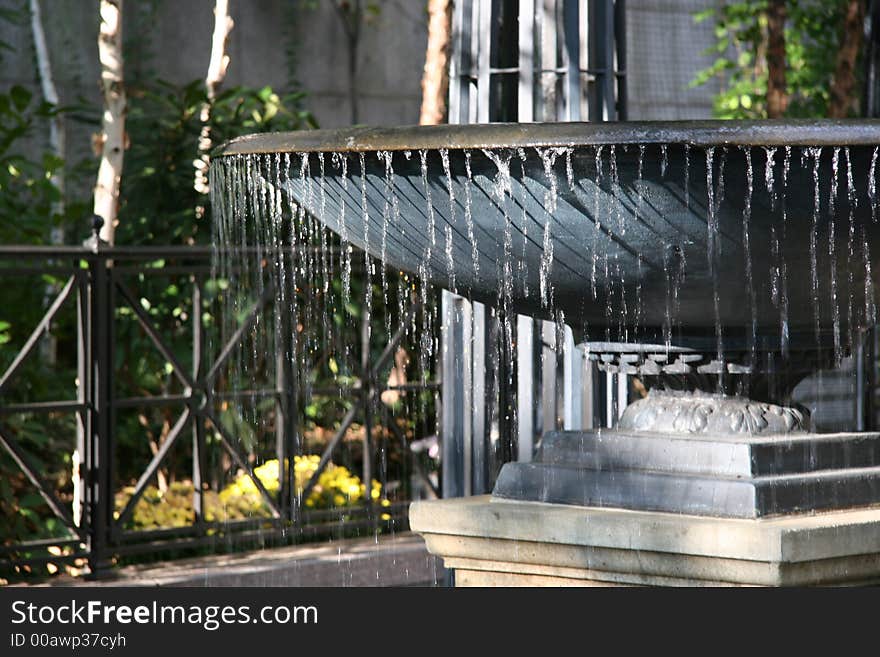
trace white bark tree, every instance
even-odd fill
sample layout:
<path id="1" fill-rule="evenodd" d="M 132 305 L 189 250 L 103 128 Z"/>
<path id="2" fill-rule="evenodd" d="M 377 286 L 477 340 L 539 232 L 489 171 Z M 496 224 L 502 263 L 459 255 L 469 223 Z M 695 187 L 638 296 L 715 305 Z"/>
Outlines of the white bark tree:
<path id="1" fill-rule="evenodd" d="M 235 23 L 229 14 L 229 0 L 216 0 L 214 12 L 215 18 L 210 59 L 205 82 L 207 101 L 203 105 L 200 112 L 201 129 L 198 144 L 198 155 L 193 163 L 195 170 L 194 189 L 201 194 L 209 193 L 208 173 L 210 161 L 209 153 L 212 146 L 212 139 L 210 125 L 211 114 L 218 89 L 224 80 L 230 59 L 226 52 L 226 42 Z M 204 206 L 200 203 L 196 208 L 196 217 L 201 218 L 204 214 Z"/>
<path id="2" fill-rule="evenodd" d="M 42 95 L 46 102 L 57 108 L 59 104 L 59 98 L 54 81 L 50 56 L 42 23 L 41 8 L 39 0 L 30 0 L 30 6 L 31 24 L 38 72 Z M 49 143 L 52 154 L 61 160 L 65 159 L 66 152 L 63 120 L 60 114 L 56 113 L 51 118 L 49 124 Z M 64 214 L 64 200 L 65 180 L 63 168 L 58 168 L 53 174 L 51 180 L 60 193 L 60 197 L 53 207 L 53 214 Z M 51 233 L 51 243 L 60 245 L 63 241 L 63 226 L 53 226 Z"/>
<path id="3" fill-rule="evenodd" d="M 429 0 L 428 5 L 429 18 L 428 29 L 428 41 L 422 81 L 422 102 L 419 122 L 423 125 L 433 125 L 443 123 L 447 116 L 448 68 L 451 31 L 451 22 L 452 0 Z"/>
<path id="4" fill-rule="evenodd" d="M 118 218 L 119 188 L 123 169 L 124 151 L 126 144 L 125 119 L 127 106 L 124 85 L 122 41 L 122 22 L 123 0 L 100 0 L 100 28 L 98 45 L 101 68 L 101 84 L 104 101 L 104 109 L 102 119 L 102 133 L 100 137 L 101 159 L 94 194 L 94 213 L 105 220 L 99 236 L 112 245 Z"/>
<path id="5" fill-rule="evenodd" d="M 59 98 L 53 77 L 51 59 L 43 27 L 40 0 L 30 0 L 29 5 L 31 21 L 31 29 L 41 91 L 44 101 L 57 109 L 59 105 Z M 49 120 L 49 147 L 52 154 L 62 162 L 65 158 L 65 134 L 61 115 L 55 112 Z M 59 199 L 52 204 L 51 211 L 53 216 L 62 216 L 65 209 L 64 195 L 65 191 L 65 179 L 63 165 L 55 169 L 50 180 L 59 193 Z M 57 346 L 54 336 L 48 332 L 41 344 L 41 352 L 48 363 L 56 362 Z M 63 225 L 57 224 L 50 227 L 50 244 L 61 245 L 64 240 Z M 48 307 L 58 290 L 55 285 L 49 283 L 46 287 L 44 301 Z"/>

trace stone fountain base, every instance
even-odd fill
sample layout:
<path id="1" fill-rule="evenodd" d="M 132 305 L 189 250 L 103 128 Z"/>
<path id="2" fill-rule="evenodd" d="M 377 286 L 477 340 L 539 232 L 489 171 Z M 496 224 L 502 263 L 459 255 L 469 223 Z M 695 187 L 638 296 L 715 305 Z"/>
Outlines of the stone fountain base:
<path id="1" fill-rule="evenodd" d="M 876 585 L 880 580 L 880 507 L 811 514 L 786 515 L 761 519 L 726 518 L 504 500 L 484 496 L 413 503 L 410 513 L 410 527 L 424 537 L 430 552 L 443 558 L 446 567 L 455 571 L 455 586 L 753 586 Z"/>
<path id="2" fill-rule="evenodd" d="M 813 434 L 806 430 L 807 418 L 799 410 L 743 399 L 693 393 L 652 395 L 628 406 L 616 430 L 547 433 L 531 463 L 507 463 L 499 474 L 492 496 L 414 503 L 410 513 L 410 527 L 424 536 L 429 549 L 456 572 L 456 585 L 755 585 L 872 584 L 880 581 L 880 433 Z"/>

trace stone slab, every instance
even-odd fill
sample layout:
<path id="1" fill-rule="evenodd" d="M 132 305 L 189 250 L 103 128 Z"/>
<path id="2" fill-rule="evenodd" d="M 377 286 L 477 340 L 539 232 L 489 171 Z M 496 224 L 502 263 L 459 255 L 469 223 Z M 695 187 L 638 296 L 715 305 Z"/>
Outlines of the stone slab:
<path id="1" fill-rule="evenodd" d="M 547 432 L 541 439 L 535 460 L 545 463 L 585 467 L 594 469 L 620 471 L 646 468 L 647 463 L 653 471 L 728 477 L 753 477 L 814 471 L 880 466 L 880 433 L 842 433 L 828 434 L 794 433 L 783 435 L 666 434 L 604 429 L 600 430 Z"/>
<path id="2" fill-rule="evenodd" d="M 428 552 L 422 538 L 409 532 L 393 535 L 328 541 L 223 555 L 213 555 L 148 564 L 127 566 L 114 570 L 114 579 L 93 581 L 65 576 L 48 579 L 43 585 L 53 586 L 170 587 L 334 587 L 443 586 L 446 574 L 439 559 Z"/>
<path id="3" fill-rule="evenodd" d="M 498 477 L 492 494 L 497 498 L 587 506 L 607 507 L 738 518 L 754 518 L 798 512 L 864 507 L 880 502 L 880 467 L 843 469 L 757 477 L 717 477 L 645 470 L 602 470 L 558 464 L 516 462 L 505 464 Z"/>
<path id="4" fill-rule="evenodd" d="M 712 518 L 688 515 L 496 500 L 484 496 L 414 503 L 410 512 L 411 529 L 424 535 L 429 551 L 443 558 L 446 566 L 469 572 L 458 584 L 469 582 L 487 586 L 496 572 L 498 584 L 527 585 L 532 577 L 600 582 L 604 584 L 669 586 L 728 585 L 788 586 L 805 585 L 865 585 L 880 581 L 880 508 L 757 519 Z"/>

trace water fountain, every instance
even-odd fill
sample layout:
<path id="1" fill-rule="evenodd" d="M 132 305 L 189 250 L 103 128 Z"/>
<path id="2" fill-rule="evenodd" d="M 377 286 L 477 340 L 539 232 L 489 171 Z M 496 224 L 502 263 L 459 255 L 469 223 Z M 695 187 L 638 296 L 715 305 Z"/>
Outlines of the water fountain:
<path id="1" fill-rule="evenodd" d="M 874 281 L 880 232 L 876 178 L 880 121 L 788 121 L 784 122 L 728 122 L 500 124 L 327 131 L 247 136 L 222 146 L 211 171 L 222 236 L 248 217 L 272 224 L 301 209 L 381 262 L 500 309 L 512 340 L 511 316 L 521 312 L 568 324 L 603 370 L 636 375 L 650 392 L 627 408 L 615 429 L 547 433 L 531 463 L 508 463 L 501 471 L 491 496 L 414 503 L 410 524 L 456 573 L 456 584 L 765 584 L 866 583 L 880 575 L 880 433 L 811 434 L 809 412 L 790 404 L 791 388 L 810 372 L 839 363 L 876 321 Z"/>

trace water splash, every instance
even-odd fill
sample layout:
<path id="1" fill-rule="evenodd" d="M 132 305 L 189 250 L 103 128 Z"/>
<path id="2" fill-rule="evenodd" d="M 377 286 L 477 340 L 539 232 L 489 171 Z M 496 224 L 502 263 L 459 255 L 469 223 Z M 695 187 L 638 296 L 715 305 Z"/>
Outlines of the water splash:
<path id="1" fill-rule="evenodd" d="M 757 302 L 753 277 L 753 268 L 750 238 L 751 231 L 750 227 L 754 181 L 754 176 L 751 151 L 750 147 L 744 147 L 746 166 L 747 187 L 743 209 L 742 224 L 742 235 L 747 292 L 749 299 L 751 318 L 748 337 L 748 345 L 752 363 L 756 362 L 757 336 L 757 326 L 758 322 L 757 311 Z"/>
<path id="2" fill-rule="evenodd" d="M 474 223 L 472 213 L 472 182 L 471 151 L 466 149 L 465 154 L 465 166 L 466 176 L 464 185 L 465 195 L 465 219 L 468 238 L 472 248 L 472 268 L 475 282 L 479 283 L 480 278 L 479 273 L 479 256 L 477 242 L 474 231 Z"/>
<path id="3" fill-rule="evenodd" d="M 456 279 L 455 274 L 455 265 L 453 253 L 453 235 L 452 226 L 455 220 L 455 198 L 452 174 L 450 166 L 449 153 L 447 149 L 439 149 L 443 169 L 446 179 L 449 203 L 449 216 L 444 228 L 445 238 L 445 250 L 447 273 L 449 288 L 453 293 L 457 293 Z"/>
<path id="4" fill-rule="evenodd" d="M 512 315 L 514 284 L 512 272 L 513 263 L 512 250 L 512 224 L 509 209 L 509 201 L 512 197 L 512 180 L 510 166 L 513 155 L 509 150 L 502 153 L 485 150 L 486 156 L 496 165 L 496 174 L 493 186 L 493 194 L 497 199 L 503 215 L 503 236 L 502 240 L 503 250 L 499 265 L 501 270 L 497 272 L 499 283 L 499 301 L 498 305 L 502 311 L 505 334 L 512 333 Z"/>
<path id="5" fill-rule="evenodd" d="M 369 343 L 372 328 L 371 321 L 373 299 L 372 280 L 374 264 L 370 255 L 370 234 L 369 229 L 370 221 L 367 191 L 367 171 L 364 152 L 358 152 L 361 172 L 361 182 L 360 186 L 361 196 L 361 209 L 363 225 L 365 260 L 365 277 L 362 321 L 364 326 L 365 335 L 362 339 L 364 343 Z"/>
<path id="6" fill-rule="evenodd" d="M 388 302 L 387 257 L 387 240 L 389 224 L 396 221 L 399 214 L 399 203 L 396 193 L 396 186 L 393 165 L 393 154 L 389 151 L 379 151 L 376 156 L 384 165 L 385 174 L 383 191 L 384 195 L 381 242 L 380 249 L 381 279 L 383 306 L 387 308 Z M 385 312 L 385 330 L 387 338 L 390 342 L 391 336 L 391 313 Z"/>
<path id="7" fill-rule="evenodd" d="M 821 333 L 820 300 L 818 261 L 818 237 L 821 208 L 820 187 L 820 161 L 822 153 L 821 146 L 808 149 L 809 155 L 813 160 L 812 172 L 813 178 L 813 202 L 812 229 L 810 233 L 810 274 L 814 321 L 814 331 L 816 343 L 820 343 Z"/>
<path id="8" fill-rule="evenodd" d="M 684 149 L 685 160 L 684 175 L 684 193 L 686 210 L 690 210 L 690 196 L 689 189 L 690 167 L 690 150 L 691 148 L 689 144 L 685 144 Z"/>
<path id="9" fill-rule="evenodd" d="M 872 153 L 871 162 L 868 177 L 868 197 L 871 204 L 872 216 L 872 222 L 876 223 L 878 214 L 877 210 L 878 202 L 876 187 L 876 167 L 878 155 L 878 147 L 875 147 Z"/>
<path id="10" fill-rule="evenodd" d="M 848 345 L 854 345 L 854 309 L 855 297 L 854 274 L 853 267 L 847 266 L 847 284 L 848 296 L 847 309 Z M 848 210 L 847 229 L 847 246 L 848 262 L 853 262 L 855 258 L 855 237 L 856 233 L 855 216 L 855 203 L 850 201 Z M 845 153 L 848 161 L 849 159 L 849 150 L 847 149 Z M 868 193 L 870 198 L 870 186 Z M 869 185 L 871 179 L 869 176 Z"/>
<path id="11" fill-rule="evenodd" d="M 595 170 L 593 215 L 594 223 L 593 240 L 591 252 L 591 291 L 593 300 L 597 300 L 597 268 L 599 257 L 599 246 L 602 230 L 602 216 L 601 209 L 602 193 L 603 165 L 602 155 L 603 151 L 603 146 L 596 146 L 594 157 Z"/>
<path id="12" fill-rule="evenodd" d="M 425 198 L 425 203 L 428 219 L 429 248 L 425 259 L 430 260 L 431 251 L 436 245 L 436 224 L 431 187 L 429 182 L 427 156 L 429 155 L 427 150 L 423 149 L 419 151 L 422 182 Z"/>
<path id="13" fill-rule="evenodd" d="M 551 232 L 553 217 L 556 211 L 558 191 L 558 181 L 557 176 L 553 168 L 558 157 L 565 152 L 565 149 L 557 148 L 535 149 L 542 162 L 544 173 L 548 185 L 544 197 L 545 220 L 543 234 L 543 247 L 539 278 L 540 297 L 542 307 L 546 308 L 552 304 L 552 291 L 550 281 L 553 262 L 554 248 Z"/>
<path id="14" fill-rule="evenodd" d="M 723 333 L 720 314 L 720 305 L 719 284 L 717 267 L 719 232 L 716 199 L 716 193 L 714 181 L 714 163 L 715 147 L 708 147 L 705 152 L 706 166 L 707 206 L 709 214 L 707 224 L 707 258 L 710 277 L 712 281 L 713 295 L 713 310 L 715 323 L 716 343 L 716 353 L 718 360 L 723 362 Z"/>
<path id="15" fill-rule="evenodd" d="M 769 197 L 771 211 L 775 211 L 777 199 L 774 187 L 774 176 L 775 156 L 778 149 L 775 147 L 764 147 L 765 157 L 765 167 L 764 176 L 765 188 Z"/>
<path id="16" fill-rule="evenodd" d="M 789 308 L 787 263 L 783 258 L 780 268 L 781 291 L 780 310 L 780 347 L 783 358 L 787 358 L 789 353 L 790 334 L 789 319 Z M 787 203 L 789 175 L 791 166 L 791 157 L 792 151 L 791 146 L 785 146 L 784 150 L 782 180 L 781 200 L 782 208 L 782 221 L 781 242 L 785 245 L 788 226 L 788 210 Z"/>
<path id="17" fill-rule="evenodd" d="M 522 235 L 521 244 L 521 253 L 517 269 L 522 284 L 521 288 L 522 290 L 523 298 L 528 299 L 530 294 L 528 278 L 527 246 L 529 241 L 528 236 L 528 226 L 530 221 L 527 208 L 527 190 L 525 184 L 520 184 L 521 225 L 521 231 Z M 525 168 L 527 156 L 524 148 L 518 148 L 517 153 L 519 162 L 520 176 L 520 180 L 524 182 L 527 178 Z"/>
<path id="18" fill-rule="evenodd" d="M 352 248 L 349 238 L 346 220 L 346 209 L 347 205 L 344 201 L 339 203 L 340 213 L 338 222 L 342 248 L 341 247 L 342 288 L 343 306 L 349 306 L 351 295 L 352 253 Z M 347 194 L 348 188 L 348 160 L 346 155 L 341 153 L 333 153 L 331 157 L 334 165 L 340 173 L 340 184 L 343 195 Z"/>

